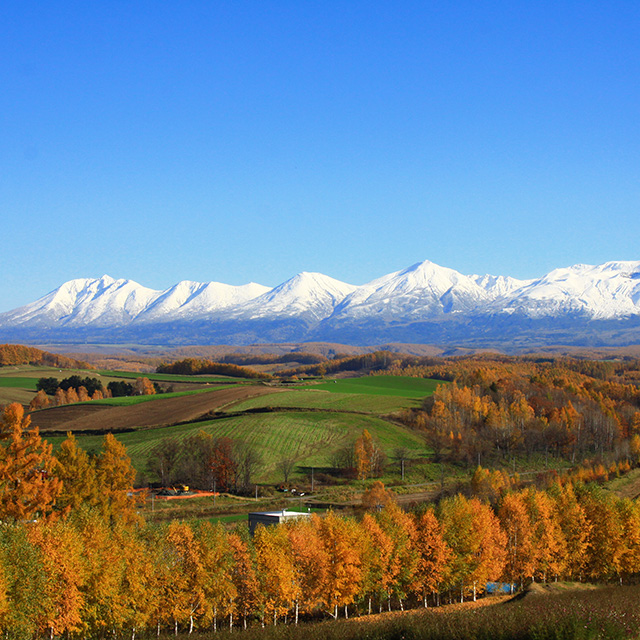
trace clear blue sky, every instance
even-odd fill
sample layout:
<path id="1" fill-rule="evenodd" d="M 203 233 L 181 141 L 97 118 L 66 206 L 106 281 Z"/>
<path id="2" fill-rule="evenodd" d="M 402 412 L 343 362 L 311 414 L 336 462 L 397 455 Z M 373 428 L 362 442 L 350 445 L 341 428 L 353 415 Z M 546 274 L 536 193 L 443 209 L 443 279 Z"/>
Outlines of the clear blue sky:
<path id="1" fill-rule="evenodd" d="M 2 230 L 0 312 L 30 302 L 71 278 L 111 275 L 161 290 L 182 279 L 275 285 L 301 271 L 317 271 L 357 285 L 425 259 L 463 271 L 537 277 L 558 266 L 640 258 L 640 2 L 446 1 L 259 0 L 48 2 L 0 1 L 0 206 Z"/>

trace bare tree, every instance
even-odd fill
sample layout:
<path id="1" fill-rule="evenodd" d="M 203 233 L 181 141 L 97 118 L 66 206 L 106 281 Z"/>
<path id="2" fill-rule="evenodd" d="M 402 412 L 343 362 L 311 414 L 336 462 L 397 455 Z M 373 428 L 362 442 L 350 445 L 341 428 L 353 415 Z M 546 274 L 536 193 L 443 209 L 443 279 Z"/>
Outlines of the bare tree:
<path id="1" fill-rule="evenodd" d="M 296 463 L 295 459 L 291 456 L 286 456 L 280 460 L 277 466 L 282 473 L 284 478 L 284 482 L 287 483 L 290 475 L 294 468 Z"/>

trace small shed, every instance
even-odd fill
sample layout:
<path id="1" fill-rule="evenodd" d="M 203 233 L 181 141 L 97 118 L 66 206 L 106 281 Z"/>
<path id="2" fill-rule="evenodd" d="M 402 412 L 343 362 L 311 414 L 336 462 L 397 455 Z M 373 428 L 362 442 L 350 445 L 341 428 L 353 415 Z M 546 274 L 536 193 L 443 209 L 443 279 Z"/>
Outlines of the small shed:
<path id="1" fill-rule="evenodd" d="M 286 509 L 280 511 L 258 512 L 249 512 L 248 519 L 249 531 L 251 535 L 253 535 L 257 526 L 260 524 L 264 526 L 270 526 L 277 525 L 286 521 L 302 518 L 308 518 L 312 515 L 308 512 L 303 512 L 287 511 Z"/>

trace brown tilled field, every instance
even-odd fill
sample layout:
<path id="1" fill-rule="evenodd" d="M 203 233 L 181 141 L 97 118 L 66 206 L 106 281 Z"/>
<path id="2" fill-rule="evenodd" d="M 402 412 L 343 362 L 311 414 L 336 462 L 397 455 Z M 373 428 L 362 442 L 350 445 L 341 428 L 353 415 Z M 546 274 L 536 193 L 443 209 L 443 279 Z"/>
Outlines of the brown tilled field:
<path id="1" fill-rule="evenodd" d="M 221 389 L 193 395 L 169 398 L 162 398 L 130 406 L 117 407 L 87 403 L 61 406 L 36 412 L 31 416 L 33 424 L 40 427 L 41 432 L 62 431 L 80 432 L 93 431 L 105 432 L 165 426 L 194 420 L 211 411 L 219 410 L 226 406 L 252 397 L 274 393 L 274 389 L 256 385 Z"/>

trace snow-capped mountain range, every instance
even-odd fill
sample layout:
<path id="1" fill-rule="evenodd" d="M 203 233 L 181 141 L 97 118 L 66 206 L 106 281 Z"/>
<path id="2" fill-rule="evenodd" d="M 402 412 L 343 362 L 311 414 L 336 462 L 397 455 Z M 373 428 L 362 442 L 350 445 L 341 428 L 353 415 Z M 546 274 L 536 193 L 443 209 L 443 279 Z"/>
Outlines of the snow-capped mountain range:
<path id="1" fill-rule="evenodd" d="M 490 344 L 497 341 L 580 344 L 626 344 L 640 341 L 640 261 L 610 262 L 598 266 L 580 265 L 557 269 L 538 279 L 523 281 L 506 276 L 468 275 L 425 261 L 356 287 L 318 273 L 301 273 L 274 288 L 252 283 L 241 286 L 183 281 L 164 291 L 153 290 L 130 280 L 109 278 L 70 280 L 37 301 L 0 315 L 0 340 L 87 342 L 132 342 L 166 344 L 211 343 L 243 344 L 259 342 L 322 340 L 373 345 L 384 341 L 430 343 Z"/>

